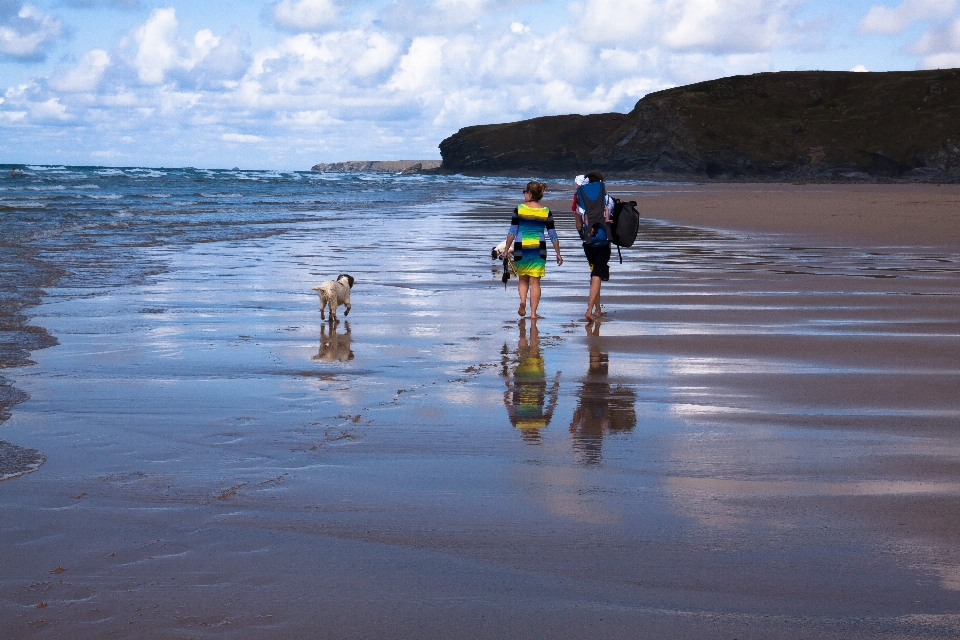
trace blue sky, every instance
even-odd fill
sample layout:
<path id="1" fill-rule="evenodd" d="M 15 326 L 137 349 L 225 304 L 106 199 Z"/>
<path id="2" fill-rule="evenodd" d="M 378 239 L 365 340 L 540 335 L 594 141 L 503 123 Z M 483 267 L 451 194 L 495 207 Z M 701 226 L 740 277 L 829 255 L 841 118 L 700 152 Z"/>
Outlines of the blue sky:
<path id="1" fill-rule="evenodd" d="M 815 0 L 584 0 L 578 2 L 519 0 L 278 0 L 271 2 L 108 0 L 0 0 L 0 163 L 308 169 L 315 162 L 357 159 L 439 158 L 437 143 L 463 126 L 566 113 L 627 112 L 646 92 L 746 72 L 814 69 L 883 71 L 960 67 L 960 0 L 819 1 Z"/>

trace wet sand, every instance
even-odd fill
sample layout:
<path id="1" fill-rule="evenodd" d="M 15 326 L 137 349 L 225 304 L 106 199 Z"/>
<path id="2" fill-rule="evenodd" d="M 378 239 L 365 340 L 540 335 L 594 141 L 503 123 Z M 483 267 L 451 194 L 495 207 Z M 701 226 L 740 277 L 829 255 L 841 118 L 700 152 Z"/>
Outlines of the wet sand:
<path id="1" fill-rule="evenodd" d="M 386 227 L 365 250 L 323 252 L 310 234 L 198 245 L 186 250 L 144 247 L 142 259 L 166 265 L 143 284 L 95 289 L 56 287 L 30 314 L 61 343 L 31 354 L 37 365 L 5 373 L 29 395 L 2 428 L 49 458 L 40 471 L 0 484 L 0 627 L 4 637 L 370 637 L 927 638 L 955 637 L 960 625 L 960 192 L 956 186 L 636 186 L 644 222 L 641 241 L 623 255 L 602 295 L 609 320 L 589 327 L 576 320 L 585 306 L 585 267 L 568 218 L 559 224 L 567 265 L 548 264 L 540 322 L 517 321 L 514 287 L 504 292 L 488 249 L 506 234 L 502 212 L 481 205 L 456 217 L 462 250 L 427 260 L 398 227 Z M 351 315 L 333 329 L 321 323 L 310 286 L 342 270 L 356 276 Z"/>

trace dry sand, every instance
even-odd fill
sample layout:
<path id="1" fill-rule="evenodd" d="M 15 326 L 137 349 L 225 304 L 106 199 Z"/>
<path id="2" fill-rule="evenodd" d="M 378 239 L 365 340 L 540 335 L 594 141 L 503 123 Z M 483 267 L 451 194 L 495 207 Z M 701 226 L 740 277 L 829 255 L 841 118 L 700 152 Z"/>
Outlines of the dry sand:
<path id="1" fill-rule="evenodd" d="M 4 427 L 49 456 L 41 471 L 1 484 L 0 625 L 2 637 L 473 638 L 950 638 L 960 629 L 960 192 L 946 186 L 677 186 L 636 186 L 645 227 L 602 293 L 609 320 L 589 328 L 574 320 L 583 311 L 586 280 L 567 216 L 560 225 L 568 265 L 548 268 L 540 326 L 516 321 L 514 292 L 504 292 L 488 263 L 488 248 L 505 235 L 503 218 L 477 212 L 461 217 L 464 253 L 443 266 L 444 279 L 396 234 L 382 233 L 376 256 L 349 265 L 357 280 L 349 323 L 322 329 L 310 294 L 312 238 L 281 237 L 250 243 L 205 245 L 167 258 L 171 269 L 145 285 L 92 295 L 53 289 L 34 319 L 60 339 L 60 346 L 33 353 L 38 366 L 19 370 L 14 381 L 32 395 Z"/>

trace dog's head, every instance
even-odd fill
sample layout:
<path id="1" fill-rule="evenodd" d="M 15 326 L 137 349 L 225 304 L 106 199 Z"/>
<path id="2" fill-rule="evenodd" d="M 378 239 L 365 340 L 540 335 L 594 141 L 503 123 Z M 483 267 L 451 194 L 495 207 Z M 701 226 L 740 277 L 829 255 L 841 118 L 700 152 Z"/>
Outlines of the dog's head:
<path id="1" fill-rule="evenodd" d="M 500 253 L 497 248 L 497 247 L 492 248 L 491 257 L 492 260 L 496 260 L 500 258 Z"/>
<path id="2" fill-rule="evenodd" d="M 337 276 L 337 281 L 347 285 L 348 287 L 352 289 L 355 280 L 354 277 L 348 274 L 341 274 Z M 341 282 L 345 280 L 347 282 Z"/>

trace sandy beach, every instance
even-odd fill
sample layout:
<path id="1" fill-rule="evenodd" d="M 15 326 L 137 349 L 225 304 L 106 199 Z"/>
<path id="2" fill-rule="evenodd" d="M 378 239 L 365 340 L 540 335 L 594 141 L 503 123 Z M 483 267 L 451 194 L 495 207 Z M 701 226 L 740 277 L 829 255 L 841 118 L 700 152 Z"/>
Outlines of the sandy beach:
<path id="1" fill-rule="evenodd" d="M 569 213 L 569 185 L 552 185 L 546 203 L 556 211 L 566 265 L 548 264 L 540 321 L 517 320 L 514 280 L 505 291 L 488 250 L 505 236 L 510 211 L 490 195 L 456 211 L 434 210 L 458 241 L 446 252 L 429 252 L 409 241 L 410 221 L 384 222 L 355 246 L 329 248 L 321 232 L 291 232 L 252 239 L 136 248 L 136 261 L 164 266 L 122 286 L 57 285 L 25 313 L 60 342 L 31 354 L 34 366 L 6 369 L 3 375 L 29 396 L 0 428 L 2 438 L 43 452 L 48 461 L 35 472 L 0 483 L 0 638 L 741 638 L 951 638 L 960 625 L 960 187 L 929 185 L 610 185 L 611 193 L 639 201 L 642 236 L 603 287 L 604 322 L 581 323 L 588 279 Z M 339 272 L 355 275 L 351 314 L 335 328 L 321 323 L 311 286 Z"/>

